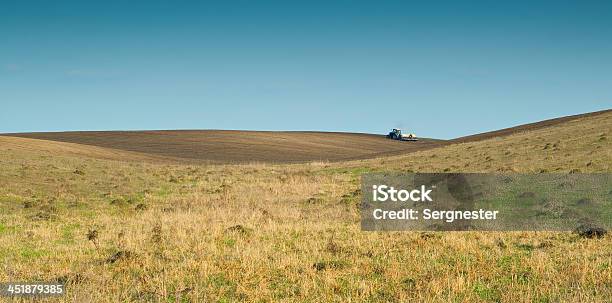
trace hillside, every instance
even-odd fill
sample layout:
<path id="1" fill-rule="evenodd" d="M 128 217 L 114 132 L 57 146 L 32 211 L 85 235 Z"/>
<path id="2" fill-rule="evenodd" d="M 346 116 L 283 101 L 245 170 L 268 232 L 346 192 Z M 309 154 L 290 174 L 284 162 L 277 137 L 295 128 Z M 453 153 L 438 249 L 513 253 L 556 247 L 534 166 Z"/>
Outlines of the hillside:
<path id="1" fill-rule="evenodd" d="M 405 155 L 386 157 L 353 162 L 347 166 L 369 167 L 375 169 L 384 169 L 441 172 L 567 172 L 612 172 L 612 111 L 606 111 L 595 114 L 590 114 L 571 119 L 556 119 L 552 125 L 544 121 L 538 127 L 526 126 L 516 127 L 513 135 L 504 130 L 496 134 L 508 134 L 504 136 L 491 136 L 495 132 L 448 141 L 444 147 L 421 151 Z"/>
<path id="2" fill-rule="evenodd" d="M 569 232 L 361 232 L 360 227 L 360 174 L 370 171 L 393 170 L 424 172 L 460 171 L 465 172 L 612 172 L 612 112 L 572 119 L 553 125 L 473 142 L 457 143 L 403 155 L 335 162 L 316 162 L 290 165 L 262 163 L 233 165 L 181 164 L 146 154 L 79 144 L 0 136 L 0 256 L 5 262 L 5 270 L 0 271 L 0 281 L 59 281 L 67 283 L 70 293 L 58 301 L 67 302 L 232 302 L 239 301 L 346 302 L 608 302 L 612 293 L 610 257 L 612 236 L 595 239 L 585 239 Z"/>
<path id="3" fill-rule="evenodd" d="M 78 144 L 98 147 L 105 148 L 105 153 L 115 150 L 114 154 L 123 154 L 123 159 L 130 159 L 134 155 L 137 162 L 144 156 L 152 160 L 188 163 L 247 163 L 254 162 L 277 163 L 294 163 L 314 161 L 341 161 L 407 154 L 456 143 L 474 142 L 537 130 L 563 124 L 573 120 L 610 114 L 610 110 L 601 111 L 547 120 L 450 140 L 421 139 L 417 142 L 402 142 L 390 140 L 381 135 L 331 132 L 286 132 L 207 130 L 141 131 L 106 131 L 29 133 L 3 134 L 8 136 Z M 137 154 L 124 154 L 120 151 L 133 152 Z"/>
<path id="4" fill-rule="evenodd" d="M 479 141 L 498 137 L 502 137 L 520 133 L 529 131 L 533 131 L 558 125 L 578 119 L 595 117 L 612 113 L 612 108 L 607 110 L 604 110 L 580 114 L 561 117 L 525 124 L 503 129 L 471 135 L 453 139 L 453 143 L 459 143 Z"/>
<path id="5" fill-rule="evenodd" d="M 163 163 L 176 163 L 181 160 L 168 157 L 157 156 L 153 154 L 134 152 L 117 149 L 107 148 L 83 144 L 78 144 L 65 142 L 44 140 L 0 135 L 0 149 L 6 156 L 13 155 L 15 160 L 21 159 L 22 160 L 30 156 L 49 157 L 66 157 L 83 158 L 126 161 Z"/>
<path id="6" fill-rule="evenodd" d="M 429 148 L 440 145 L 443 141 L 427 139 L 422 139 L 417 142 L 401 142 L 387 139 L 380 135 L 351 133 L 315 132 L 281 132 L 210 130 L 179 131 L 72 132 L 46 133 L 29 133 L 7 134 L 18 137 L 80 144 L 148 154 L 157 157 L 167 157 L 173 159 L 179 159 L 186 162 L 240 163 L 249 162 L 263 162 L 282 163 L 316 161 L 334 161 L 367 158 L 384 155 L 400 154 Z"/>

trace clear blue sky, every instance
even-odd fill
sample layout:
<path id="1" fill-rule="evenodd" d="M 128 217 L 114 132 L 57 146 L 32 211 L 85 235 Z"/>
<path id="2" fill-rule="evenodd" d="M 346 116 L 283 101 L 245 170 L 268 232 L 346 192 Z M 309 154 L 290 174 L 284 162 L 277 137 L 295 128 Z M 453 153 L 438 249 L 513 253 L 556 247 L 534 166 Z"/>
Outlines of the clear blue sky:
<path id="1" fill-rule="evenodd" d="M 394 127 L 402 127 L 425 137 L 450 138 L 559 116 L 612 108 L 612 1 L 459 1 L 416 3 L 405 1 L 237 1 L 20 1 L 0 2 L 0 132 L 83 130 L 192 129 L 312 130 L 384 133 Z"/>

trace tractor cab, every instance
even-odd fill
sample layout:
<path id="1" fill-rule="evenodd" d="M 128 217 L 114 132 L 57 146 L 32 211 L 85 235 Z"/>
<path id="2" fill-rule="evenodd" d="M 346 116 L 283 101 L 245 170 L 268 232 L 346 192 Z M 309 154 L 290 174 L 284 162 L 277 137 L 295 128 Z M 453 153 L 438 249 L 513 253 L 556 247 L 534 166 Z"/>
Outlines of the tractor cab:
<path id="1" fill-rule="evenodd" d="M 401 129 L 398 129 L 394 128 L 387 136 L 387 138 L 398 140 L 401 140 L 402 136 Z"/>

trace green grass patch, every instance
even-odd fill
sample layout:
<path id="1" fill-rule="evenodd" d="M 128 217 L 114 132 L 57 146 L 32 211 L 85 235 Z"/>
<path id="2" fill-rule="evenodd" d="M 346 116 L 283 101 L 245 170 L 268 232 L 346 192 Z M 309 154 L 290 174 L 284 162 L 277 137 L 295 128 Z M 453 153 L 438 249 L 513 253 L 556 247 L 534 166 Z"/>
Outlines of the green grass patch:
<path id="1" fill-rule="evenodd" d="M 41 258 L 41 257 L 49 255 L 49 251 L 42 249 L 36 249 L 29 247 L 24 247 L 19 250 L 19 256 L 24 259 L 28 260 Z"/>
<path id="2" fill-rule="evenodd" d="M 219 297 L 219 302 L 230 302 L 235 300 L 236 298 L 237 283 L 234 281 L 228 278 L 222 273 L 211 274 L 207 279 L 207 284 L 218 292 L 222 294 L 220 299 Z"/>
<path id="3" fill-rule="evenodd" d="M 371 168 L 364 167 L 346 168 L 339 167 L 337 168 L 327 168 L 320 170 L 321 173 L 334 175 L 335 174 L 348 174 L 354 176 L 361 176 L 362 174 L 371 173 L 375 171 L 375 169 Z"/>
<path id="4" fill-rule="evenodd" d="M 490 301 L 499 302 L 501 299 L 500 292 L 482 283 L 478 282 L 473 286 L 473 291 L 479 298 L 483 300 Z"/>
<path id="5" fill-rule="evenodd" d="M 75 243 L 75 239 L 74 235 L 76 230 L 80 227 L 80 224 L 75 223 L 71 224 L 67 224 L 61 227 L 61 238 L 59 242 L 61 244 L 73 244 Z"/>

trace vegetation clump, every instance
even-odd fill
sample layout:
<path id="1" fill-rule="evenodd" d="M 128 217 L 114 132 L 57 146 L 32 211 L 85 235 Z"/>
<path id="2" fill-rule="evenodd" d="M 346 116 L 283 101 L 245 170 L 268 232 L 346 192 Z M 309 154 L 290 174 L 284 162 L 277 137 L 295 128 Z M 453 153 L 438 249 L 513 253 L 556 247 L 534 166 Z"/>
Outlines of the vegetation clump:
<path id="1" fill-rule="evenodd" d="M 583 224 L 576 228 L 574 232 L 583 238 L 590 238 L 588 239 L 597 238 L 602 238 L 607 234 L 607 230 L 601 227 L 591 224 Z"/>

